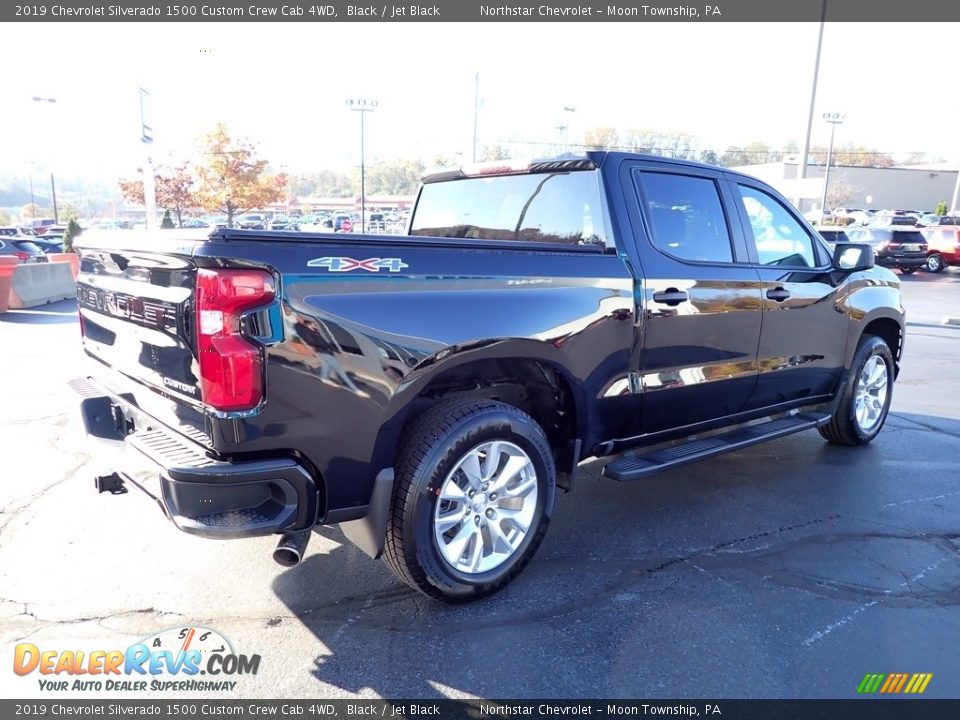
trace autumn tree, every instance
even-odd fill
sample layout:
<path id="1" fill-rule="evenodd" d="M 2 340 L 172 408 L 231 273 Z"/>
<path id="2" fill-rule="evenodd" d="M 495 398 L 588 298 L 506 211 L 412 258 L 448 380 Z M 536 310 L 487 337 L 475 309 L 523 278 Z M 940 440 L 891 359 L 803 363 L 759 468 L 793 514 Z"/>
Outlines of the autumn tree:
<path id="1" fill-rule="evenodd" d="M 270 175 L 265 173 L 268 161 L 256 158 L 256 146 L 248 140 L 232 139 L 225 124 L 220 123 L 205 139 L 202 153 L 205 162 L 196 169 L 198 181 L 196 196 L 199 205 L 209 212 L 217 212 L 227 215 L 227 225 L 232 228 L 234 218 L 238 215 L 282 199 L 285 195 L 286 175 Z"/>
<path id="2" fill-rule="evenodd" d="M 719 159 L 719 164 L 728 167 L 734 167 L 775 162 L 779 162 L 782 158 L 782 153 L 772 148 L 760 141 L 753 141 L 744 146 L 729 146 Z"/>
<path id="3" fill-rule="evenodd" d="M 155 170 L 155 185 L 156 205 L 176 215 L 178 227 L 183 227 L 183 213 L 198 205 L 195 190 L 195 180 L 187 161 L 174 166 L 158 166 Z M 145 204 L 144 184 L 142 178 L 132 180 L 120 180 L 118 184 L 122 195 L 130 203 Z M 138 171 L 142 176 L 143 171 L 141 167 Z"/>
<path id="4" fill-rule="evenodd" d="M 893 158 L 888 154 L 862 146 L 857 146 L 852 143 L 848 143 L 834 149 L 831 159 L 831 165 L 857 167 L 890 167 L 895 164 Z M 811 149 L 810 154 L 812 161 L 818 164 L 826 164 L 828 149 L 822 146 L 818 146 Z"/>
<path id="5" fill-rule="evenodd" d="M 25 220 L 46 217 L 48 213 L 47 209 L 35 204 L 27 204 L 22 207 L 20 213 L 20 217 Z"/>

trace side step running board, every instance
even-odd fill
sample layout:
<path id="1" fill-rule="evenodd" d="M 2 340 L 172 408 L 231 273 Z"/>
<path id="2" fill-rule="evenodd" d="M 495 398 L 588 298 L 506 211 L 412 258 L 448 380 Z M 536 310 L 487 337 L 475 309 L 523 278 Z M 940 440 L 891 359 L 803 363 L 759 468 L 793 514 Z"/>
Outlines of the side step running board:
<path id="1" fill-rule="evenodd" d="M 644 478 L 664 470 L 740 449 L 769 440 L 817 427 L 829 421 L 829 415 L 803 413 L 736 429 L 726 433 L 690 441 L 644 454 L 639 452 L 624 455 L 606 464 L 602 472 L 604 476 L 617 481 L 630 481 Z"/>

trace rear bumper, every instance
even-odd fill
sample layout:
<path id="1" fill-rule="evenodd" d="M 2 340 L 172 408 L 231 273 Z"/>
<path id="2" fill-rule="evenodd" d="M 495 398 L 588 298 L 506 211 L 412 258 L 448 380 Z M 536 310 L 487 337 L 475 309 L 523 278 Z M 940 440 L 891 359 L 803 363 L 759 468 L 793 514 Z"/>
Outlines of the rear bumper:
<path id="1" fill-rule="evenodd" d="M 232 538 L 257 536 L 311 528 L 317 522 L 319 501 L 317 485 L 310 473 L 293 459 L 285 458 L 230 462 L 211 458 L 203 447 L 162 424 L 142 411 L 128 397 L 113 395 L 90 379 L 73 380 L 71 385 L 81 396 L 81 414 L 88 437 L 100 445 L 98 458 L 123 481 L 134 485 L 156 501 L 176 527 L 185 532 L 210 538 Z"/>
<path id="2" fill-rule="evenodd" d="M 876 264 L 889 268 L 919 268 L 924 266 L 926 262 L 926 255 L 916 257 L 900 257 L 892 256 L 876 257 Z"/>

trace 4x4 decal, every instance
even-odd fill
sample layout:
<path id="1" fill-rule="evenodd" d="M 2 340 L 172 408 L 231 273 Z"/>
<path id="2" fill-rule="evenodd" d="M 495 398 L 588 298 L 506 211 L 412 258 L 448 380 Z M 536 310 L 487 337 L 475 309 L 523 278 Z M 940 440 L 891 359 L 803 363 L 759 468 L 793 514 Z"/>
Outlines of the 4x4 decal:
<path id="1" fill-rule="evenodd" d="M 360 260 L 347 257 L 324 257 L 311 260 L 306 263 L 310 267 L 324 267 L 333 272 L 347 272 L 355 270 L 365 270 L 371 272 L 378 272 L 385 267 L 390 272 L 398 272 L 402 269 L 409 267 L 401 258 L 371 258 Z"/>

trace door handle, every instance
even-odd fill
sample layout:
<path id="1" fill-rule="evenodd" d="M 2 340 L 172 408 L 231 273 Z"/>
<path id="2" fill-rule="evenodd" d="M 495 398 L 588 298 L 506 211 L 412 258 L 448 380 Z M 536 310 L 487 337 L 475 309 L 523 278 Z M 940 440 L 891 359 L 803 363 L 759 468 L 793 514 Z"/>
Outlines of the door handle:
<path id="1" fill-rule="evenodd" d="M 790 292 L 781 287 L 771 289 L 766 292 L 766 297 L 777 302 L 782 302 L 790 298 L 791 296 Z"/>
<path id="2" fill-rule="evenodd" d="M 667 290 L 655 292 L 652 297 L 655 302 L 672 306 L 678 305 L 688 300 L 688 294 L 684 291 L 680 291 L 675 288 L 668 288 Z"/>

